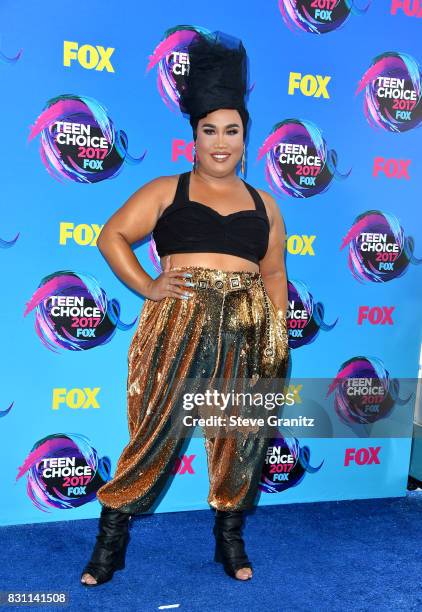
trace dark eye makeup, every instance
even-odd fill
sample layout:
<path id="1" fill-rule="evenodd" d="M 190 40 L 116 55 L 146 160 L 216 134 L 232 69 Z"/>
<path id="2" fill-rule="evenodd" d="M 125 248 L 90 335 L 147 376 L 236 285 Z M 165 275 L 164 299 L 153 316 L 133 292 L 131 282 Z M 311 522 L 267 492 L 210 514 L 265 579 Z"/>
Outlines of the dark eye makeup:
<path id="1" fill-rule="evenodd" d="M 211 128 L 204 128 L 203 132 L 207 134 L 214 132 L 215 131 Z M 238 133 L 238 130 L 236 129 L 230 129 L 226 132 L 229 134 L 233 134 L 233 135 Z"/>

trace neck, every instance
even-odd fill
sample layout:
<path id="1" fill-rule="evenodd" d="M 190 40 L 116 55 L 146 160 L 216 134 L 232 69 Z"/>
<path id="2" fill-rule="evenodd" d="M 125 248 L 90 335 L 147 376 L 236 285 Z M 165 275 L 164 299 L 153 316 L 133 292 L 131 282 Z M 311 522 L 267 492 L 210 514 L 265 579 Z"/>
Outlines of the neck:
<path id="1" fill-rule="evenodd" d="M 234 170 L 227 174 L 223 176 L 216 176 L 211 174 L 202 168 L 197 166 L 195 173 L 191 172 L 195 177 L 200 179 L 201 181 L 217 188 L 219 187 L 224 188 L 237 183 L 239 179 Z"/>

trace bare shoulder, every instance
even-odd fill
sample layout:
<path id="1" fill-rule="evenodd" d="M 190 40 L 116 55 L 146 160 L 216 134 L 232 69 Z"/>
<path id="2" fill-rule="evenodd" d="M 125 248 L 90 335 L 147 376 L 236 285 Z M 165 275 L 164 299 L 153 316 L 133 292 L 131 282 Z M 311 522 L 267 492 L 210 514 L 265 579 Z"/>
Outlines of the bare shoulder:
<path id="1" fill-rule="evenodd" d="M 109 219 L 104 226 L 96 243 L 100 246 L 100 242 L 107 245 L 107 237 L 118 234 L 124 237 L 130 245 L 138 241 L 152 232 L 157 223 L 163 209 L 172 201 L 176 188 L 178 175 L 156 177 L 142 184 Z"/>
<path id="2" fill-rule="evenodd" d="M 145 183 L 138 191 L 143 193 L 148 192 L 148 195 L 151 196 L 158 205 L 160 214 L 168 205 L 170 205 L 174 199 L 178 181 L 179 174 L 174 175 L 164 175 L 156 177 Z"/>
<path id="3" fill-rule="evenodd" d="M 163 175 L 154 178 L 144 184 L 142 188 L 146 187 L 150 190 L 163 195 L 165 200 L 165 195 L 167 191 L 172 189 L 173 185 L 177 185 L 179 175 Z"/>
<path id="4" fill-rule="evenodd" d="M 282 217 L 278 204 L 274 197 L 269 193 L 263 189 L 255 188 L 259 194 L 262 197 L 270 222 L 271 227 L 277 216 Z"/>

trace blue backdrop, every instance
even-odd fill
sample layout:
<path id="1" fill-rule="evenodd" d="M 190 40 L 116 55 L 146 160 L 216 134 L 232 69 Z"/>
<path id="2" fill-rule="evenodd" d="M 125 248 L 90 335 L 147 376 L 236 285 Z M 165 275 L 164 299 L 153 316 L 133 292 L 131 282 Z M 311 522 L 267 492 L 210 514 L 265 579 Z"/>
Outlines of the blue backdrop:
<path id="1" fill-rule="evenodd" d="M 358 376 L 364 376 L 363 359 L 385 378 L 416 380 L 421 339 L 420 309 L 422 293 L 417 257 L 422 255 L 418 176 L 420 172 L 420 74 L 418 65 L 421 55 L 418 17 L 397 1 L 377 0 L 356 6 L 340 1 L 345 19 L 335 13 L 333 2 L 249 2 L 229 1 L 141 4 L 130 0 L 119 5 L 107 0 L 74 3 L 65 10 L 49 0 L 41 3 L 27 1 L 1 3 L 0 69 L 4 92 L 1 103 L 5 144 L 2 162 L 1 261 L 3 282 L 3 380 L 1 396 L 2 500 L 0 524 L 13 524 L 97 517 L 100 509 L 94 492 L 113 474 L 118 457 L 128 439 L 126 419 L 127 352 L 144 300 L 118 280 L 95 246 L 95 225 L 99 229 L 136 189 L 156 176 L 181 173 L 191 168 L 192 131 L 188 122 L 178 110 L 168 55 L 147 69 L 150 58 L 174 32 L 223 30 L 242 39 L 248 53 L 251 85 L 248 107 L 252 119 L 247 151 L 247 182 L 276 196 L 286 227 L 290 314 L 298 307 L 299 294 L 313 297 L 313 308 L 305 315 L 305 323 L 312 319 L 314 334 L 305 325 L 301 343 L 292 328 L 292 378 L 327 380 L 327 388 L 347 365 Z M 414 395 L 408 400 L 401 381 L 398 402 L 384 414 L 379 403 L 366 440 L 357 426 L 372 422 L 367 411 L 358 418 L 349 405 L 344 410 L 348 424 L 340 419 L 332 392 L 318 409 L 334 429 L 342 423 L 342 433 L 333 437 L 307 436 L 293 429 L 278 443 L 300 468 L 297 476 L 265 486 L 258 504 L 271 504 L 405 495 L 409 462 Z M 275 163 L 270 181 L 271 151 L 258 155 L 269 136 L 282 126 L 297 121 L 314 127 L 313 144 L 321 133 L 328 150 L 336 150 L 336 160 L 320 193 L 291 194 L 293 181 Z M 369 279 L 369 261 L 348 260 L 353 242 L 339 248 L 359 217 L 371 211 L 392 215 L 406 236 L 414 238 L 413 256 L 394 278 L 378 271 Z M 45 308 L 52 295 L 70 295 L 74 277 L 98 305 L 106 294 L 108 324 L 89 346 L 82 344 L 90 335 L 73 340 Z M 193 437 L 156 512 L 207 508 L 208 479 L 203 441 Z M 371 66 L 393 77 L 406 78 L 395 60 L 409 70 L 405 88 L 416 91 L 409 128 L 390 121 L 382 107 L 371 107 L 372 72 L 358 94 L 358 86 Z M 91 130 L 113 133 L 110 162 L 77 168 L 78 159 L 90 159 L 91 152 L 57 146 L 57 120 L 89 124 L 82 109 L 92 114 Z M 135 251 L 144 269 L 154 278 L 158 273 L 149 236 Z M 365 224 L 365 232 L 381 231 L 380 219 Z M 321 7 L 318 18 L 302 17 L 305 4 L 311 13 Z M 326 96 L 311 87 L 326 81 Z M 401 420 L 400 435 L 394 436 L 394 419 Z M 377 431 L 376 426 L 390 420 L 392 427 Z M 379 171 L 377 159 L 392 160 Z"/>

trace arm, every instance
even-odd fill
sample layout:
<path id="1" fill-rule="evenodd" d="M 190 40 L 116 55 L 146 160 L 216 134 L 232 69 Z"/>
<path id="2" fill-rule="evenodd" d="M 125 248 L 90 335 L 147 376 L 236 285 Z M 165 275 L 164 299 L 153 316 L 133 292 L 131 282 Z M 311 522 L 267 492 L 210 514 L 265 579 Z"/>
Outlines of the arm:
<path id="1" fill-rule="evenodd" d="M 174 177 L 160 177 L 147 183 L 130 196 L 123 206 L 115 212 L 103 227 L 97 241 L 97 245 L 100 251 L 118 277 L 135 291 L 151 299 L 159 300 L 166 296 L 180 297 L 185 291 L 178 286 L 183 283 L 177 278 L 181 274 L 175 271 L 169 271 L 170 261 L 158 279 L 152 279 L 143 269 L 131 248 L 132 244 L 141 240 L 153 231 L 161 212 L 161 208 L 174 184 Z"/>
<path id="2" fill-rule="evenodd" d="M 284 259 L 286 242 L 284 221 L 282 217 L 277 203 L 271 195 L 264 191 L 258 190 L 263 198 L 266 205 L 268 215 L 270 222 L 270 231 L 268 248 L 266 254 L 259 264 L 262 278 L 269 297 L 277 311 L 281 310 L 284 317 L 286 316 L 288 301 L 287 279 Z"/>

